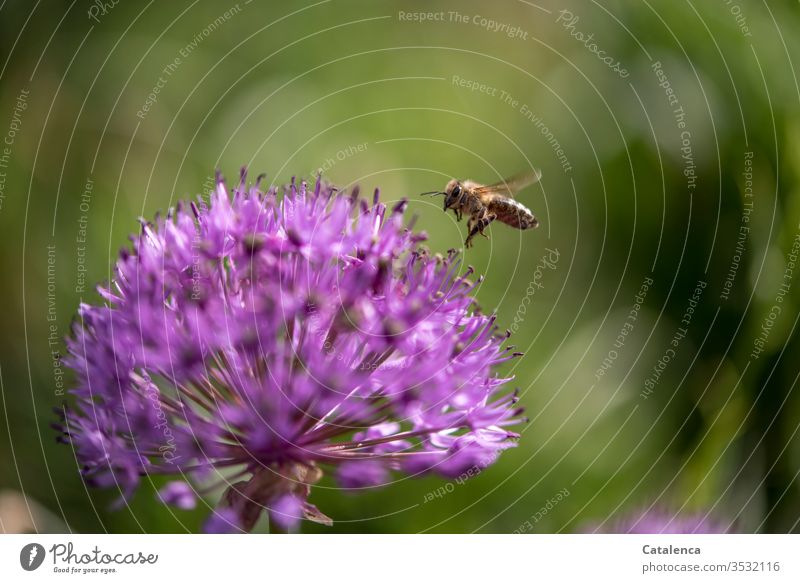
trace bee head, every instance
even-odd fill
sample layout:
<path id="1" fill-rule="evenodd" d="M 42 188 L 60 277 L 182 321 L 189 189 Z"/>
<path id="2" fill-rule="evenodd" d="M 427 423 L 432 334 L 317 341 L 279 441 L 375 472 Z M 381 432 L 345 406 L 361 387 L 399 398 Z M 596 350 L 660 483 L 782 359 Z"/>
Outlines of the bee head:
<path id="1" fill-rule="evenodd" d="M 443 209 L 445 212 L 449 209 L 453 209 L 457 207 L 462 195 L 462 188 L 458 180 L 454 179 L 447 184 L 444 193 L 445 195 Z"/>

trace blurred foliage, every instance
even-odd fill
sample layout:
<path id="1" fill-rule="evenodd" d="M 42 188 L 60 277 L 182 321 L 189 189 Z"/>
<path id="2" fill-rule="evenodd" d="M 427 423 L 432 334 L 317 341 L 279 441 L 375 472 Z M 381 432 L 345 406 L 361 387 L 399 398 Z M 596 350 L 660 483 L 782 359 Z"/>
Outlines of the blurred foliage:
<path id="1" fill-rule="evenodd" d="M 137 222 L 202 191 L 216 167 L 232 177 L 243 164 L 278 184 L 323 166 L 328 180 L 340 185 L 380 186 L 386 200 L 408 197 L 434 251 L 460 246 L 466 228 L 416 193 L 441 187 L 452 176 L 492 182 L 534 164 L 544 170 L 542 184 L 519 195 L 541 217 L 542 228 L 528 233 L 493 225 L 490 241 L 479 240 L 464 260 L 487 276 L 478 293 L 481 306 L 509 328 L 518 317 L 513 343 L 526 354 L 501 371 L 515 375 L 531 419 L 518 446 L 490 468 L 427 504 L 424 497 L 446 483 L 438 478 L 409 479 L 355 496 L 342 493 L 328 480 L 313 492 L 313 502 L 336 519 L 335 532 L 509 532 L 518 529 L 564 488 L 570 493 L 532 525 L 535 532 L 571 531 L 649 505 L 707 512 L 745 532 L 797 532 L 800 515 L 798 418 L 798 281 L 793 282 L 758 359 L 750 356 L 778 295 L 800 219 L 800 116 L 798 83 L 800 8 L 796 2 L 741 0 L 685 3 L 668 0 L 535 2 L 381 2 L 333 0 L 314 3 L 122 2 L 91 19 L 92 2 L 7 2 L 0 9 L 0 134 L 7 135 L 21 91 L 29 92 L 6 164 L 0 220 L 2 283 L 0 488 L 22 491 L 78 532 L 195 532 L 208 509 L 168 511 L 152 496 L 155 484 L 145 483 L 128 510 L 109 511 L 114 492 L 89 490 L 81 483 L 70 448 L 56 444 L 49 424 L 62 400 L 56 389 L 48 337 L 51 323 L 62 338 L 80 301 L 98 301 L 91 284 L 109 278 L 111 264 Z M 697 187 L 689 192 L 675 114 L 652 66 L 659 62 L 686 115 Z M 78 293 L 78 232 L 87 180 L 91 182 L 85 262 L 87 291 Z M 753 201 L 748 234 L 728 299 L 722 299 L 748 199 Z M 631 73 L 622 79 L 569 32 L 587 34 Z M 646 277 L 653 280 L 631 332 L 619 348 L 614 346 Z M 687 330 L 648 398 L 641 394 L 680 327 Z M 558 251 L 556 269 L 544 268 L 520 322 L 519 310 L 546 250 Z M 521 27 L 528 38 L 512 38 L 473 22 L 476 15 Z M 566 172 L 546 133 L 524 114 L 523 103 L 553 134 L 573 170 Z M 55 245 L 53 322 L 48 320 L 48 245 Z M 398 12 L 443 12 L 444 21 L 406 22 Z M 688 326 L 681 324 L 698 281 L 706 282 Z M 496 88 L 495 96 L 458 86 L 453 76 Z M 752 152 L 752 198 L 746 198 L 745 153 Z M 558 21 L 563 8 L 580 18 L 571 30 Z M 146 99 L 161 84 L 155 103 L 144 113 Z M 450 11 L 467 16 L 468 23 L 452 21 Z M 595 375 L 614 353 L 604 376 Z"/>

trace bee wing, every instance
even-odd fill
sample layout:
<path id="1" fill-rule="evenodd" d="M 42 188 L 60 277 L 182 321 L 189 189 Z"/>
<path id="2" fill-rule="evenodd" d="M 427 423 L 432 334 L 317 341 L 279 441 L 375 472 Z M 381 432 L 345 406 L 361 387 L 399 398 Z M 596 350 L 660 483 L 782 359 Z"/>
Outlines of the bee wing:
<path id="1" fill-rule="evenodd" d="M 479 195 L 496 194 L 513 197 L 521 190 L 528 186 L 537 182 L 541 177 L 541 171 L 537 169 L 527 172 L 518 174 L 494 184 L 479 187 L 474 189 L 474 192 Z"/>

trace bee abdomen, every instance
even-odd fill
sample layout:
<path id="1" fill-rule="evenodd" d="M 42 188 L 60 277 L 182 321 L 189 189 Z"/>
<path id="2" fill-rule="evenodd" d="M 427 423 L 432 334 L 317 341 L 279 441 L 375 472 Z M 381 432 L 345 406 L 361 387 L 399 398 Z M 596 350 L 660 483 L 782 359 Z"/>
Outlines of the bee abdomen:
<path id="1" fill-rule="evenodd" d="M 502 199 L 493 201 L 489 206 L 489 211 L 495 214 L 498 220 L 512 227 L 523 230 L 538 227 L 538 221 L 532 211 L 514 199 Z"/>

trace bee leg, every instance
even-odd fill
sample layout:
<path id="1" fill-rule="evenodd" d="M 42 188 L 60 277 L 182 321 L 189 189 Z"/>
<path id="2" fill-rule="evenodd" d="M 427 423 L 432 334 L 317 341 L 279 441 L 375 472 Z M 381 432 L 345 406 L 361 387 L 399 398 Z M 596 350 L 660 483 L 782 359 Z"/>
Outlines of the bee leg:
<path id="1" fill-rule="evenodd" d="M 471 216 L 468 222 L 468 235 L 464 245 L 468 248 L 472 246 L 472 240 L 476 234 L 483 234 L 482 231 L 483 218 L 478 218 Z"/>
<path id="2" fill-rule="evenodd" d="M 477 232 L 477 228 L 475 226 L 476 220 L 474 216 L 470 216 L 467 223 L 467 229 L 468 235 L 464 243 L 466 248 L 472 247 L 472 240 Z"/>
<path id="3" fill-rule="evenodd" d="M 484 229 L 492 222 L 496 219 L 496 214 L 487 214 L 481 218 L 478 222 L 477 226 L 480 234 L 488 239 L 490 237 L 484 233 Z"/>

